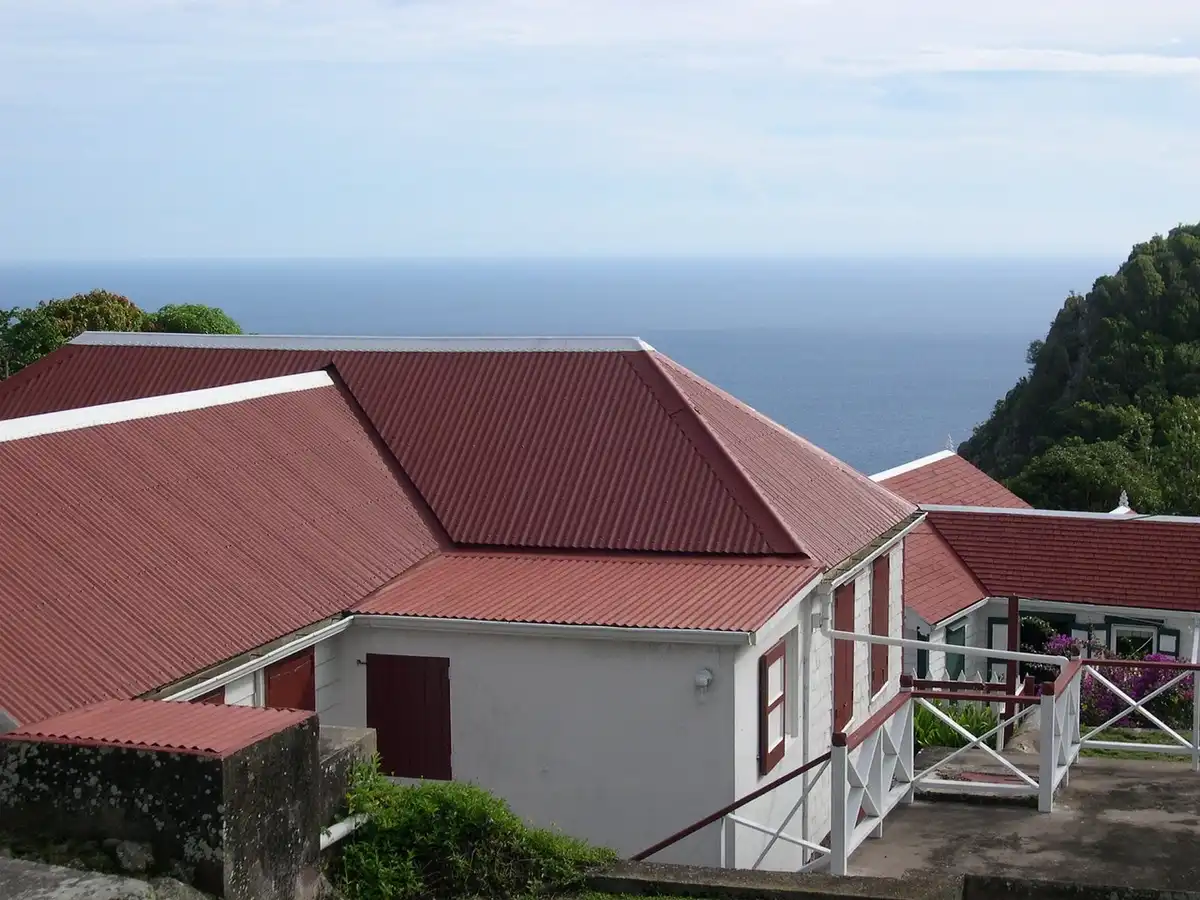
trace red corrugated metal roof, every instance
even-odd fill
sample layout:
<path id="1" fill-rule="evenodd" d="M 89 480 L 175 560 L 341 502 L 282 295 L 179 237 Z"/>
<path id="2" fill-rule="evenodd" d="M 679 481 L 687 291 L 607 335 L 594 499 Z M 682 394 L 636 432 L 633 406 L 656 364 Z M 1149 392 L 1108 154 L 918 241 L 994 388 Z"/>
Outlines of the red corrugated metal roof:
<path id="1" fill-rule="evenodd" d="M 1065 602 L 1076 602 L 1200 612 L 1200 522 L 1046 513 L 932 510 L 928 518 L 992 596 L 1015 596 Z"/>
<path id="2" fill-rule="evenodd" d="M 830 567 L 854 554 L 916 511 L 912 505 L 831 455 L 780 426 L 661 354 L 654 355 L 701 419 L 770 510 L 808 555 Z"/>
<path id="3" fill-rule="evenodd" d="M 433 556 L 355 608 L 360 613 L 540 623 L 754 632 L 819 573 L 821 568 L 798 560 L 764 557 L 742 560 L 641 555 L 575 555 L 474 551 L 453 551 Z"/>
<path id="4" fill-rule="evenodd" d="M 454 541 L 464 544 L 545 549 L 663 551 L 736 554 L 806 553 L 826 565 L 836 564 L 875 539 L 912 512 L 908 504 L 820 450 L 771 423 L 681 367 L 649 351 L 573 352 L 450 352 L 247 349 L 72 344 L 0 384 L 0 418 L 210 386 L 334 366 Z"/>
<path id="5" fill-rule="evenodd" d="M 437 525 L 348 397 L 332 385 L 191 411 L 0 442 L 0 478 L 5 486 L 0 525 L 5 560 L 0 575 L 0 706 L 25 723 L 98 700 L 138 695 L 345 610 L 439 546 Z"/>
<path id="6" fill-rule="evenodd" d="M 113 699 L 73 710 L 0 736 L 0 740 L 55 743 L 154 750 L 215 757 L 224 757 L 313 717 L 310 711 L 159 701 Z"/>
<path id="7" fill-rule="evenodd" d="M 950 454 L 931 462 L 879 481 L 889 489 L 913 503 L 924 505 L 954 505 L 999 508 L 1031 508 L 1029 504 L 957 454 Z"/>
<path id="8" fill-rule="evenodd" d="M 988 592 L 936 530 L 926 520 L 906 536 L 904 546 L 904 594 L 905 604 L 930 624 L 935 624 L 946 618 L 967 608 L 988 596 Z"/>

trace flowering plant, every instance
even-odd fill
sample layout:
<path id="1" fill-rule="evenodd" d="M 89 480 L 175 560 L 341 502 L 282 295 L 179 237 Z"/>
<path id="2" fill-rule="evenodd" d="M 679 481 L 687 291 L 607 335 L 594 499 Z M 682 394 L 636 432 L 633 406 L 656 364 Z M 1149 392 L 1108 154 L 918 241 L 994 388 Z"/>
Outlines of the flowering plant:
<path id="1" fill-rule="evenodd" d="M 1109 681 L 1134 700 L 1140 700 L 1181 674 L 1181 670 L 1162 667 L 1103 667 L 1103 656 L 1090 661 Z M 1083 725 L 1100 726 L 1128 705 L 1090 673 L 1085 673 L 1081 686 L 1081 717 Z M 1144 707 L 1170 727 L 1188 727 L 1191 723 L 1193 696 L 1193 680 L 1186 678 L 1178 684 L 1160 694 Z M 1133 711 L 1111 725 L 1130 727 L 1153 727 L 1151 722 L 1139 713 Z M 1148 654 L 1142 660 L 1149 662 L 1178 662 L 1177 658 L 1161 654 Z"/>

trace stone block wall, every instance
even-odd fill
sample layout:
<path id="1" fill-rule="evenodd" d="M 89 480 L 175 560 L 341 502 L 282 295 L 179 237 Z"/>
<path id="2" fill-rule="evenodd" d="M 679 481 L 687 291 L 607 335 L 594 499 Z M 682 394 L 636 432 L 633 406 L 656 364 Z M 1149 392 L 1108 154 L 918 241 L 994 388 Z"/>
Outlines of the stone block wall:
<path id="1" fill-rule="evenodd" d="M 127 842 L 148 848 L 147 874 L 164 873 L 183 877 L 202 890 L 234 900 L 308 900 L 317 894 L 321 804 L 317 718 L 313 716 L 223 756 L 38 740 L 0 740 L 0 822 L 8 832 L 55 841 Z"/>

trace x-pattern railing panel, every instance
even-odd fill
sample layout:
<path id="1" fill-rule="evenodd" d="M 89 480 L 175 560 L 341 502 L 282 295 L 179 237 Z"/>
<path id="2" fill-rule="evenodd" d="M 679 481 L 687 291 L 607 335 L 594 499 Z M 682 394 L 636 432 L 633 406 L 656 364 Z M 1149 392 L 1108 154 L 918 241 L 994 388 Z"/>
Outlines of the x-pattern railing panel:
<path id="1" fill-rule="evenodd" d="M 1185 671 L 1147 694 L 1139 700 L 1135 700 L 1092 666 L 1085 666 L 1085 671 L 1123 702 L 1128 705 L 1103 724 L 1089 731 L 1083 739 L 1087 740 L 1133 712 L 1138 713 L 1183 747 L 1192 748 L 1192 742 L 1184 738 L 1145 707 L 1149 702 L 1187 679 L 1192 678 L 1192 673 Z"/>
<path id="2" fill-rule="evenodd" d="M 913 705 L 906 690 L 892 702 L 895 707 L 880 713 L 883 721 L 870 721 L 852 737 L 854 747 L 847 741 L 833 748 L 832 768 L 834 781 L 830 863 L 833 874 L 846 874 L 849 855 L 868 836 L 881 834 L 883 820 L 897 804 L 911 797 L 913 773 Z"/>
<path id="3" fill-rule="evenodd" d="M 779 840 L 802 847 L 819 856 L 827 855 L 830 851 L 825 847 L 802 838 L 798 838 L 785 831 L 796 814 L 805 808 L 807 798 L 829 767 L 829 761 L 825 761 L 813 774 L 812 779 L 803 791 L 790 811 L 777 828 L 773 829 L 732 813 L 726 817 L 729 821 L 767 835 L 771 838 L 763 848 L 750 868 L 756 870 Z"/>
<path id="4" fill-rule="evenodd" d="M 915 702 L 922 706 L 964 738 L 968 743 L 914 776 L 914 781 L 921 782 L 930 779 L 941 768 L 972 749 L 980 749 L 1002 766 L 1008 770 L 1033 791 L 1037 790 L 1038 782 L 1020 769 L 986 743 L 991 737 L 1026 714 L 1023 710 L 1000 722 L 996 726 L 977 736 L 961 725 L 927 698 L 916 698 Z M 994 786 L 978 782 L 958 782 L 951 779 L 938 779 L 944 783 L 950 783 L 976 791 L 990 788 Z"/>

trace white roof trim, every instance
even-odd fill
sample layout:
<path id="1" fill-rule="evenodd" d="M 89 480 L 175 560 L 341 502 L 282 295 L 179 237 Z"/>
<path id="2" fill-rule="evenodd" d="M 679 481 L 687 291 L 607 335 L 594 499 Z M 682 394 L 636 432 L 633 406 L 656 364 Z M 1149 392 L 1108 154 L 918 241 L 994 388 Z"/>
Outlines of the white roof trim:
<path id="1" fill-rule="evenodd" d="M 1185 524 L 1200 524 L 1200 516 L 1151 515 L 1134 513 L 1127 515 L 1116 515 L 1112 512 L 1099 512 L 1020 508 L 922 504 L 919 508 L 927 512 L 957 512 L 999 514 L 1019 516 L 1040 517 L 1079 518 L 1118 523 L 1127 522 L 1151 522 Z"/>
<path id="2" fill-rule="evenodd" d="M 636 337 L 398 337 L 287 335 L 221 335 L 144 332 L 111 332 L 89 331 L 79 335 L 70 343 L 84 345 L 166 347 L 188 348 L 342 351 L 414 351 L 437 352 L 502 351 L 581 351 L 604 352 L 653 351 L 653 347 Z"/>
<path id="3" fill-rule="evenodd" d="M 943 450 L 938 452 L 883 471 L 870 476 L 872 481 L 881 482 L 924 467 L 934 463 L 957 455 L 953 450 Z"/>
<path id="4" fill-rule="evenodd" d="M 614 626 L 521 622 L 509 620 L 490 620 L 375 613 L 353 613 L 354 624 L 375 628 L 410 630 L 465 632 L 508 635 L 666 643 L 698 644 L 751 645 L 755 637 L 751 632 L 737 631 L 633 626 Z"/>
<path id="5" fill-rule="evenodd" d="M 962 609 L 948 614 L 941 619 L 934 622 L 929 622 L 919 613 L 913 610 L 914 614 L 916 615 L 932 627 L 942 627 L 953 623 L 988 605 L 994 598 L 990 596 L 985 596 Z"/>
<path id="6" fill-rule="evenodd" d="M 44 435 L 237 403 L 263 397 L 330 386 L 334 383 L 328 372 L 321 370 L 160 396 L 150 397 L 42 414 L 0 422 L 0 443 Z"/>

